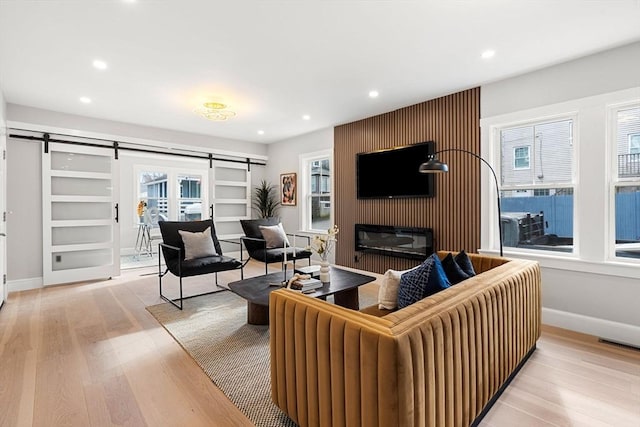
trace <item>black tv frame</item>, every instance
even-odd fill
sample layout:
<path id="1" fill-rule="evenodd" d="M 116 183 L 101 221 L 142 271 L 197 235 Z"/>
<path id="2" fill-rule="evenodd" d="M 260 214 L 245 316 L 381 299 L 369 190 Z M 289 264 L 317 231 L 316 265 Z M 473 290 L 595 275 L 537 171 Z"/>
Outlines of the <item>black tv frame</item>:
<path id="1" fill-rule="evenodd" d="M 386 199 L 409 198 L 430 198 L 435 197 L 436 193 L 435 174 L 425 174 L 427 188 L 423 194 L 401 194 L 400 192 L 392 194 L 364 195 L 361 194 L 361 175 L 360 164 L 362 156 L 375 155 L 396 152 L 397 150 L 414 149 L 418 146 L 426 145 L 426 155 L 436 153 L 436 146 L 435 141 L 425 141 L 418 143 L 373 151 L 357 153 L 356 158 L 356 195 L 357 199 L 365 200 L 370 199 Z M 419 164 L 427 160 L 426 157 L 417 159 L 419 162 L 415 166 L 416 175 L 418 172 Z M 400 182 L 392 188 L 403 188 Z M 379 172 L 389 177 L 389 172 L 381 171 Z"/>

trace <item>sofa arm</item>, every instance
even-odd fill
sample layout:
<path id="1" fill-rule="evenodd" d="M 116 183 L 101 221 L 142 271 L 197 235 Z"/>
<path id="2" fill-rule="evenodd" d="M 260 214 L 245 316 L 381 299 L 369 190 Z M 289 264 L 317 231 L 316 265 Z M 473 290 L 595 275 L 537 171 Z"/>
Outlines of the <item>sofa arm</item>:
<path id="1" fill-rule="evenodd" d="M 271 386 L 272 400 L 300 426 L 351 425 L 398 425 L 397 415 L 383 407 L 397 408 L 397 375 L 392 367 L 397 366 L 396 340 L 390 334 L 388 321 L 351 310 L 289 290 L 284 289 L 271 292 L 270 297 Z M 380 399 L 389 404 L 381 405 Z"/>

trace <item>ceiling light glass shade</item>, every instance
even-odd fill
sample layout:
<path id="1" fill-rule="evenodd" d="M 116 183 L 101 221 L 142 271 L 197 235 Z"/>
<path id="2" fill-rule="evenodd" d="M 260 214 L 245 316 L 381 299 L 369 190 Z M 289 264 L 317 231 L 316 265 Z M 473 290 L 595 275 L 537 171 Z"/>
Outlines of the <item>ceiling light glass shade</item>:
<path id="1" fill-rule="evenodd" d="M 426 162 L 422 163 L 419 167 L 419 173 L 441 173 L 448 172 L 448 164 L 441 162 L 434 156 L 430 156 Z"/>
<path id="2" fill-rule="evenodd" d="M 237 114 L 232 111 L 227 109 L 227 105 L 222 103 L 214 102 L 207 102 L 202 105 L 204 106 L 194 109 L 194 112 L 209 120 L 216 121 L 225 121 L 232 117 L 233 117 Z"/>

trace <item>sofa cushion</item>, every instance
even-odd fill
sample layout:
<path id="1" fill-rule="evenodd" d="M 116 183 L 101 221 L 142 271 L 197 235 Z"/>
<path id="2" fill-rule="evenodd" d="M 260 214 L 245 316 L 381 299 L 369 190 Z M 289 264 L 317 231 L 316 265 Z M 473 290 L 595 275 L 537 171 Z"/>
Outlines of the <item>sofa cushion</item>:
<path id="1" fill-rule="evenodd" d="M 433 254 L 418 267 L 403 274 L 402 273 L 398 293 L 398 308 L 401 309 L 451 286 L 442 267 L 441 261 L 436 254 Z"/>
<path id="2" fill-rule="evenodd" d="M 442 261 L 442 265 L 446 275 L 451 284 L 454 285 L 470 277 L 463 269 L 459 266 L 454 258 L 452 253 L 448 253 L 446 257 Z"/>
<path id="3" fill-rule="evenodd" d="M 378 293 L 378 309 L 395 310 L 398 305 L 398 290 L 401 278 L 401 275 L 411 270 L 395 271 L 397 270 L 388 269 L 385 273 L 382 278 Z"/>
<path id="4" fill-rule="evenodd" d="M 472 277 L 476 275 L 473 265 L 469 257 L 463 249 L 454 258 L 454 259 L 458 266 L 466 273 L 468 277 Z"/>
<path id="5" fill-rule="evenodd" d="M 282 248 L 286 245 L 286 246 L 290 246 L 290 244 L 281 223 L 276 224 L 278 225 L 260 225 L 259 228 L 262 236 L 266 242 L 267 249 L 278 248 Z"/>
<path id="6" fill-rule="evenodd" d="M 213 240 L 211 236 L 211 226 L 201 232 L 191 232 L 182 230 L 178 230 L 178 232 L 182 238 L 184 245 L 185 253 L 184 261 L 218 255 L 215 249 Z"/>

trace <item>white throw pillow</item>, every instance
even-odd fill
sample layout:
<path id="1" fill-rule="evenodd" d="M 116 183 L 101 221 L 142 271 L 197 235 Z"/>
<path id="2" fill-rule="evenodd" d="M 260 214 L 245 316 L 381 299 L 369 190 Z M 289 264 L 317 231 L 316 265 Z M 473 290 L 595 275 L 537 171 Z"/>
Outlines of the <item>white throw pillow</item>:
<path id="1" fill-rule="evenodd" d="M 276 224 L 278 225 L 270 226 L 259 226 L 262 235 L 266 242 L 266 246 L 268 249 L 275 248 L 283 248 L 286 242 L 286 246 L 291 246 L 290 245 L 285 232 L 281 223 Z"/>
<path id="2" fill-rule="evenodd" d="M 218 255 L 215 249 L 214 243 L 211 236 L 211 227 L 209 227 L 202 232 L 191 232 L 180 230 L 178 231 L 182 238 L 185 249 L 185 260 L 189 260 L 199 258 Z"/>
<path id="3" fill-rule="evenodd" d="M 383 276 L 382 282 L 379 288 L 378 299 L 378 305 L 379 309 L 393 310 L 397 308 L 398 292 L 401 276 L 406 272 L 413 270 L 418 267 L 415 267 L 411 269 L 400 271 L 393 270 L 391 269 L 387 270 Z"/>

